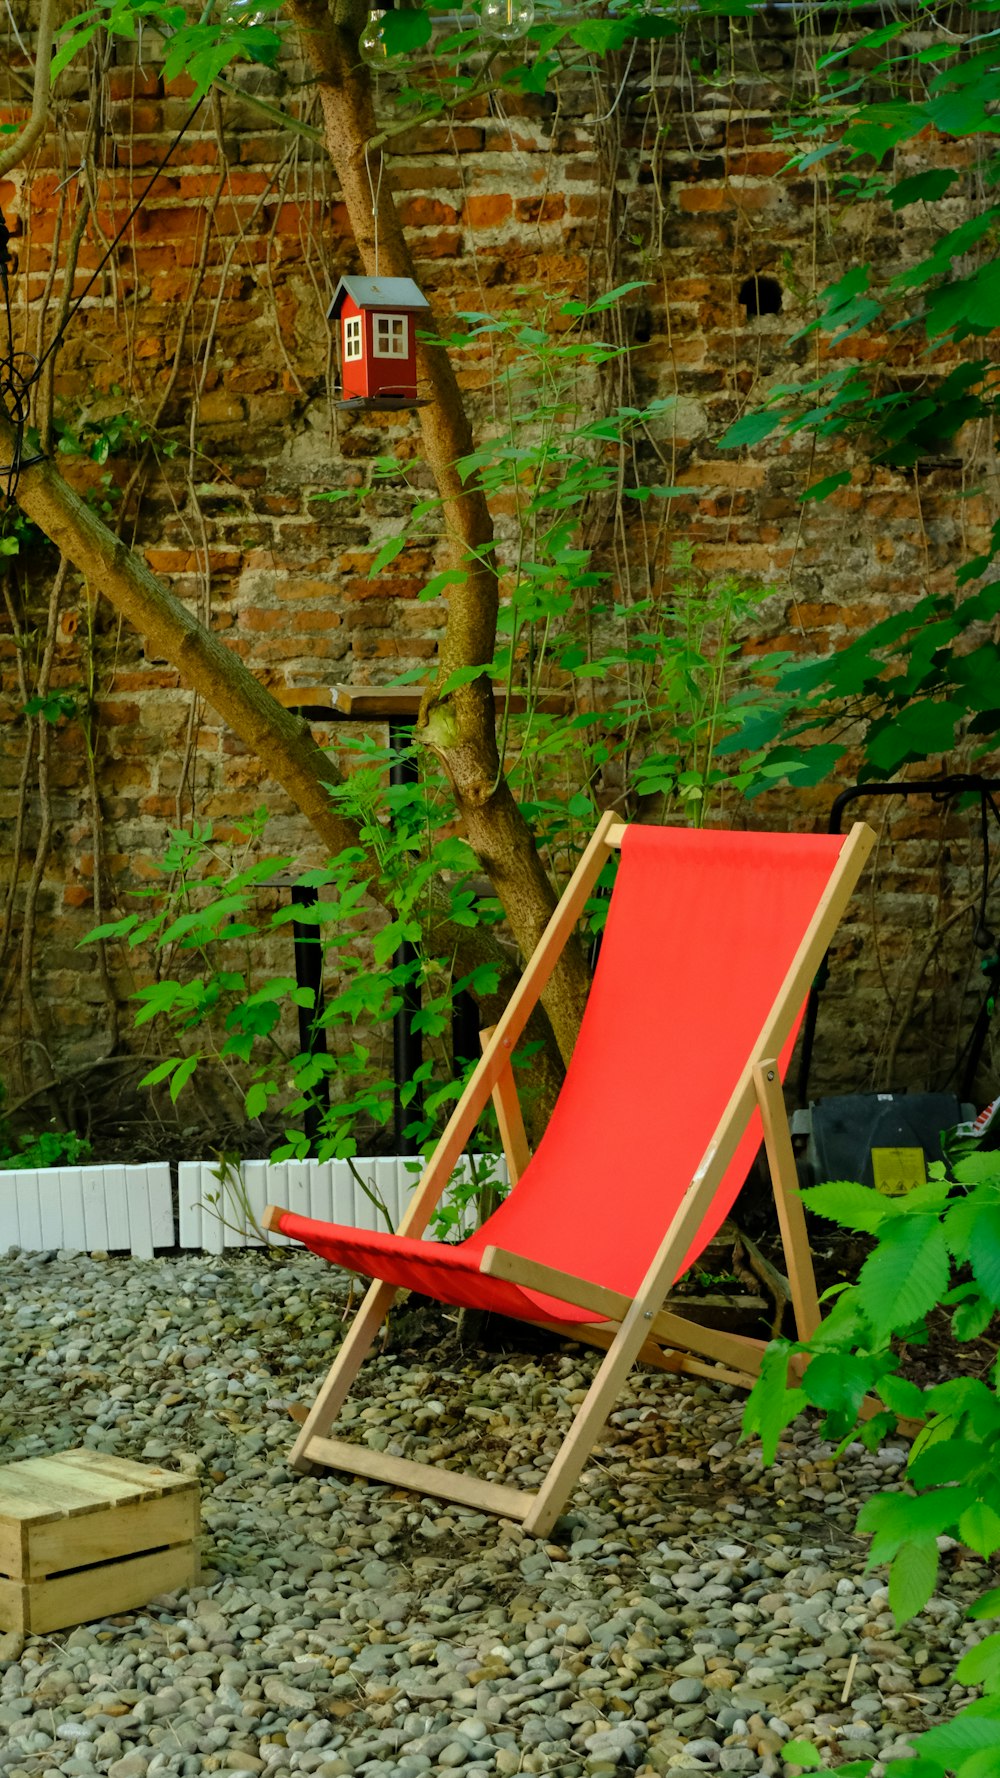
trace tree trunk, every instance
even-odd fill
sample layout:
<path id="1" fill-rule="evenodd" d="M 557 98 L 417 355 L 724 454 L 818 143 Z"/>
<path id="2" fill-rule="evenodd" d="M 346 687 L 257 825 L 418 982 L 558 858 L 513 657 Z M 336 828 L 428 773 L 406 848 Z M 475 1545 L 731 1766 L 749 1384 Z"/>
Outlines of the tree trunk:
<path id="1" fill-rule="evenodd" d="M 529 958 L 555 906 L 555 896 L 529 829 L 504 778 L 498 756 L 492 686 L 485 670 L 483 676 L 442 696 L 429 690 L 416 734 L 440 759 L 450 779 L 468 838 L 496 890 L 523 956 Z M 375 275 L 377 238 L 379 272 L 385 276 L 414 278 L 414 269 L 380 148 L 373 145 L 378 132 L 369 70 L 359 57 L 358 38 L 366 19 L 365 1 L 287 0 L 318 82 L 326 141 L 366 273 Z M 418 342 L 418 374 L 427 404 L 419 410 L 425 457 L 437 484 L 454 565 L 462 569 L 464 580 L 449 591 L 447 625 L 437 666 L 441 685 L 456 668 L 489 664 L 495 652 L 498 596 L 492 521 L 484 493 L 475 476 L 464 482 L 456 465 L 473 447 L 471 430 L 453 367 L 442 344 Z M 569 1061 L 590 982 L 582 944 L 570 941 L 542 999 L 563 1057 Z"/>

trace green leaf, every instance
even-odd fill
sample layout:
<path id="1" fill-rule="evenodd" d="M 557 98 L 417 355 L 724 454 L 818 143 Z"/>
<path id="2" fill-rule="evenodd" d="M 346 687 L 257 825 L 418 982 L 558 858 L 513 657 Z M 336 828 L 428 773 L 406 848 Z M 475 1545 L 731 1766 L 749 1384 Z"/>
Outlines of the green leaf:
<path id="1" fill-rule="evenodd" d="M 963 1341 L 976 1339 L 985 1332 L 993 1319 L 995 1312 L 995 1305 L 987 1297 L 975 1296 L 964 1301 L 956 1307 L 952 1320 L 952 1330 L 956 1339 Z"/>
<path id="2" fill-rule="evenodd" d="M 845 1228 L 866 1233 L 876 1233 L 890 1212 L 886 1198 L 872 1189 L 851 1181 L 833 1181 L 805 1189 L 801 1193 L 802 1200 L 810 1211 Z"/>
<path id="3" fill-rule="evenodd" d="M 581 48 L 599 55 L 606 55 L 622 46 L 630 35 L 630 23 L 624 20 L 584 19 L 569 26 L 566 35 Z"/>
<path id="4" fill-rule="evenodd" d="M 935 1309 L 947 1288 L 950 1275 L 950 1263 L 939 1218 L 925 1214 L 904 1214 L 888 1219 L 878 1231 L 879 1245 L 865 1262 L 858 1279 L 859 1299 L 877 1339 L 885 1341 L 893 1331 L 910 1327 Z"/>
<path id="5" fill-rule="evenodd" d="M 803 1389 L 814 1405 L 845 1422 L 844 1431 L 854 1424 L 858 1410 L 878 1372 L 879 1360 L 838 1352 L 834 1353 L 818 1353 L 809 1363 L 803 1379 Z"/>
<path id="6" fill-rule="evenodd" d="M 266 1110 L 270 1095 L 275 1090 L 273 1082 L 255 1082 L 248 1089 L 245 1096 L 245 1112 L 248 1119 L 254 1119 L 260 1117 Z"/>
<path id="7" fill-rule="evenodd" d="M 897 181 L 892 191 L 890 200 L 893 209 L 898 210 L 917 201 L 931 202 L 941 198 L 959 175 L 956 169 L 937 168 Z"/>
<path id="8" fill-rule="evenodd" d="M 849 484 L 852 478 L 851 471 L 845 470 L 828 476 L 810 486 L 798 497 L 802 502 L 823 500 L 839 488 Z"/>
<path id="9" fill-rule="evenodd" d="M 966 1757 L 956 1769 L 956 1778 L 997 1778 L 997 1756 L 995 1748 L 982 1748 Z M 992 1691 L 996 1688 L 991 1684 L 988 1689 Z M 998 1734 L 998 1744 L 1000 1744 L 1000 1734 Z"/>
<path id="10" fill-rule="evenodd" d="M 95 35 L 98 27 L 96 23 L 80 31 L 65 35 L 66 28 L 59 34 L 61 40 L 58 47 L 52 57 L 49 70 L 50 82 L 54 85 L 61 73 L 81 50 L 87 46 Z"/>
<path id="11" fill-rule="evenodd" d="M 971 1618 L 977 1620 L 988 1619 L 1000 1617 L 1000 1587 L 988 1591 L 975 1601 L 966 1614 Z"/>
<path id="12" fill-rule="evenodd" d="M 466 665 L 455 669 L 449 674 L 442 685 L 436 689 L 438 697 L 443 698 L 455 689 L 473 682 L 488 672 L 488 667 L 481 665 Z"/>
<path id="13" fill-rule="evenodd" d="M 137 923 L 138 915 L 131 914 L 119 920 L 102 924 L 88 932 L 79 942 L 80 947 L 109 937 L 123 937 L 130 932 Z"/>
<path id="14" fill-rule="evenodd" d="M 743 416 L 728 429 L 719 442 L 720 448 L 731 449 L 760 443 L 778 429 L 785 417 L 783 412 L 772 410 L 759 410 Z"/>
<path id="15" fill-rule="evenodd" d="M 976 1217 L 974 1238 L 970 1245 L 970 1261 L 975 1279 L 984 1294 L 995 1306 L 1000 1307 L 1000 1207 L 982 1209 Z"/>
<path id="16" fill-rule="evenodd" d="M 986 1558 L 990 1557 L 1000 1546 L 1000 1516 L 991 1505 L 983 1501 L 979 1501 L 967 1508 L 958 1521 L 958 1533 L 963 1542 L 978 1554 Z"/>
<path id="17" fill-rule="evenodd" d="M 982 1445 L 971 1441 L 953 1438 L 927 1445 L 908 1464 L 907 1478 L 916 1489 L 938 1487 L 968 1479 L 983 1463 L 986 1453 Z"/>
<path id="18" fill-rule="evenodd" d="M 932 1541 L 938 1536 L 953 1531 L 958 1517 L 976 1498 L 975 1491 L 967 1486 L 932 1490 L 924 1494 L 888 1493 L 878 1495 L 865 1502 L 857 1519 L 858 1531 L 873 1534 L 868 1566 L 893 1560 L 906 1543 Z"/>
<path id="19" fill-rule="evenodd" d="M 194 1073 L 201 1058 L 197 1053 L 183 1059 L 173 1074 L 169 1087 L 171 1101 L 176 1104 L 178 1098 L 181 1092 Z"/>
<path id="20" fill-rule="evenodd" d="M 989 1749 L 995 1757 L 1000 1738 L 1000 1726 L 997 1716 L 995 1699 L 985 1699 L 961 1712 L 951 1721 L 927 1731 L 920 1737 L 921 1754 L 939 1758 L 948 1768 L 954 1768 L 964 1758 L 982 1749 Z"/>
<path id="21" fill-rule="evenodd" d="M 404 531 L 388 539 L 377 552 L 369 571 L 372 576 L 376 576 L 401 553 L 409 540 L 408 534 Z M 394 12 L 383 15 L 387 22 L 403 16 L 415 16 L 411 14 L 398 14 Z"/>
<path id="22" fill-rule="evenodd" d="M 955 1682 L 968 1686 L 983 1686 L 990 1691 L 996 1691 L 1000 1686 L 1000 1634 L 992 1634 L 966 1651 L 954 1673 Z"/>
<path id="23" fill-rule="evenodd" d="M 919 1418 L 923 1415 L 925 1403 L 923 1390 L 911 1381 L 894 1375 L 886 1375 L 881 1378 L 877 1386 L 878 1394 L 892 1412 L 903 1417 Z"/>
<path id="24" fill-rule="evenodd" d="M 783 1760 L 809 1770 L 817 1770 L 822 1768 L 822 1757 L 816 1748 L 810 1743 L 797 1739 L 786 1743 L 781 1750 Z"/>
<path id="25" fill-rule="evenodd" d="M 139 1082 L 139 1086 L 151 1086 L 159 1084 L 170 1076 L 180 1063 L 181 1057 L 172 1057 L 159 1064 L 146 1074 Z"/>
<path id="26" fill-rule="evenodd" d="M 902 1626 L 920 1612 L 932 1595 L 938 1572 L 939 1552 L 935 1540 L 928 1538 L 903 1544 L 892 1564 L 889 1582 L 889 1604 L 898 1624 Z"/>
<path id="27" fill-rule="evenodd" d="M 936 753 L 947 753 L 954 747 L 956 728 L 965 714 L 965 706 L 949 700 L 922 699 L 908 704 L 885 724 L 873 730 L 866 746 L 866 760 L 888 776 L 907 760 L 925 758 Z"/>
<path id="28" fill-rule="evenodd" d="M 773 1462 L 781 1434 L 809 1402 L 803 1388 L 787 1389 L 788 1360 L 793 1349 L 786 1341 L 776 1341 L 768 1346 L 764 1354 L 759 1375 L 748 1399 L 744 1413 L 743 1430 L 746 1435 L 757 1433 L 760 1438 L 765 1464 Z"/>

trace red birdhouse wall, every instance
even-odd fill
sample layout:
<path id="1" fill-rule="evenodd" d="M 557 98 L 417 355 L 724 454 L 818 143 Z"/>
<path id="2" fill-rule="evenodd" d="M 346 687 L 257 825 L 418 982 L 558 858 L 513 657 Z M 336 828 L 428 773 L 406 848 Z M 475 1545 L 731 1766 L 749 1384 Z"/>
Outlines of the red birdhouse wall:
<path id="1" fill-rule="evenodd" d="M 382 306 L 370 309 L 358 307 L 350 296 L 345 296 L 341 313 L 342 382 L 344 399 L 383 395 L 412 400 L 416 398 L 416 356 L 415 315 L 403 310 Z"/>

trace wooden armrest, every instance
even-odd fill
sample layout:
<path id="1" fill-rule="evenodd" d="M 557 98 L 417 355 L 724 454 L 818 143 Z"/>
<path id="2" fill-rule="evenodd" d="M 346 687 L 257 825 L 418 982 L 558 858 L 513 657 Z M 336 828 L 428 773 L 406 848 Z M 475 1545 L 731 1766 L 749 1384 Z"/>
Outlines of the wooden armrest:
<path id="1" fill-rule="evenodd" d="M 269 1232 L 280 1232 L 280 1219 L 288 1213 L 286 1209 L 277 1205 L 267 1205 L 260 1219 L 261 1228 Z"/>
<path id="2" fill-rule="evenodd" d="M 617 1321 L 621 1320 L 632 1304 L 632 1299 L 623 1294 L 559 1270 L 490 1245 L 484 1250 L 479 1267 L 481 1273 L 541 1291 L 550 1296 Z"/>

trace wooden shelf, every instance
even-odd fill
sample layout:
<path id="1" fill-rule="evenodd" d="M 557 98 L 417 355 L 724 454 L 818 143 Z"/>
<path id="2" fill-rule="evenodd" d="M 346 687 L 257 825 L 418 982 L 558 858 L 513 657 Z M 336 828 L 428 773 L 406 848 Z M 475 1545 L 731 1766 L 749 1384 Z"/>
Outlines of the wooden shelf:
<path id="1" fill-rule="evenodd" d="M 416 719 L 426 687 L 375 687 L 335 684 L 326 686 L 279 687 L 272 694 L 286 708 L 298 710 L 310 721 L 404 721 Z M 569 707 L 568 694 L 550 691 L 534 699 L 534 707 L 548 714 L 564 714 Z M 529 706 L 524 694 L 514 693 L 510 699 L 510 708 L 516 713 L 523 713 Z M 505 689 L 497 685 L 493 690 L 496 709 L 503 709 L 505 702 Z"/>

